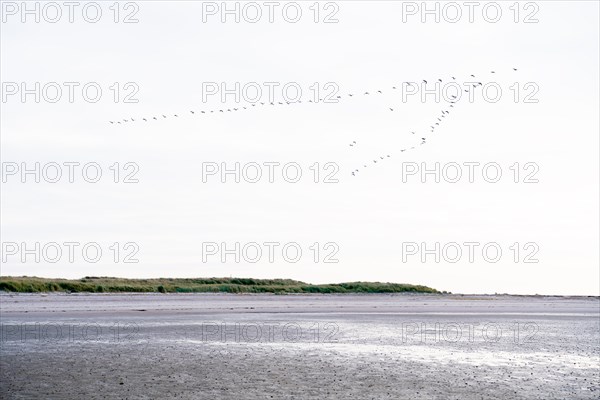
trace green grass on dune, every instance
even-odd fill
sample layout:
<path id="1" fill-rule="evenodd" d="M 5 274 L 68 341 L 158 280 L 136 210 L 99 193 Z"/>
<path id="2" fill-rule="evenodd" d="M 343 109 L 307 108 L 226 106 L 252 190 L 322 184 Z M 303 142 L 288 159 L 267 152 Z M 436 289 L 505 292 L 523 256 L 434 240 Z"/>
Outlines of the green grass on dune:
<path id="1" fill-rule="evenodd" d="M 440 293 L 438 290 L 420 285 L 372 282 L 358 282 L 316 285 L 288 279 L 217 278 L 194 278 L 190 279 L 170 278 L 148 279 L 128 279 L 108 277 L 87 277 L 75 280 L 28 277 L 0 277 L 0 290 L 10 292 L 34 293 L 43 292 L 54 292 L 123 293 L 127 292 L 150 293 L 154 292 L 167 293 L 274 293 L 278 294 L 299 293 L 400 293 L 404 292 L 425 293 Z"/>

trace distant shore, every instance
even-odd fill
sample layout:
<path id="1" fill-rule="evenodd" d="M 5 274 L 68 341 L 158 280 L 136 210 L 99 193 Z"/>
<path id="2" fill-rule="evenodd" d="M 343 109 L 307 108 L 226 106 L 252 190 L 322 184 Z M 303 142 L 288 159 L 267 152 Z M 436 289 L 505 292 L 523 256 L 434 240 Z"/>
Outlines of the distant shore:
<path id="1" fill-rule="evenodd" d="M 425 286 L 399 283 L 365 282 L 356 282 L 325 284 L 312 284 L 294 280 L 284 279 L 223 278 L 168 278 L 146 279 L 130 279 L 110 277 L 86 277 L 79 279 L 63 279 L 28 277 L 7 277 L 0 277 L 0 291 L 23 293 L 63 292 L 72 293 L 220 293 L 263 293 L 286 294 L 311 293 L 409 293 L 426 293 L 439 294 L 447 292 Z"/>

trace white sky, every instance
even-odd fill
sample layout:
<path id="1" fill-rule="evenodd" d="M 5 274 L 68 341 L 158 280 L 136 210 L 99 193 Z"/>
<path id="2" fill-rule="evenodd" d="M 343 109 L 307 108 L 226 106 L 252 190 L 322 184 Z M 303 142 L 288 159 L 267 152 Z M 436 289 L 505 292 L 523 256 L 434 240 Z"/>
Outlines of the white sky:
<path id="1" fill-rule="evenodd" d="M 99 263 L 78 262 L 37 263 L 11 255 L 2 266 L 1 274 L 76 278 L 84 276 L 161 277 L 231 276 L 292 278 L 317 283 L 364 280 L 415 283 L 463 293 L 599 294 L 599 62 L 599 3 L 592 1 L 538 1 L 537 24 L 513 23 L 512 2 L 500 2 L 504 14 L 496 25 L 484 21 L 479 7 L 471 24 L 465 14 L 459 23 L 420 21 L 418 14 L 402 22 L 402 1 L 338 1 L 337 24 L 313 23 L 310 2 L 302 2 L 303 18 L 296 24 L 286 23 L 276 8 L 275 23 L 220 22 L 218 15 L 203 23 L 201 1 L 138 1 L 137 24 L 113 23 L 110 3 L 102 2 L 103 16 L 97 24 L 86 23 L 76 11 L 74 23 L 22 22 L 19 15 L 6 15 L 1 27 L 1 79 L 3 83 L 98 82 L 104 90 L 100 102 L 86 103 L 76 89 L 75 102 L 20 101 L 18 94 L 1 103 L 1 162 L 98 162 L 104 169 L 100 183 L 85 183 L 78 174 L 77 183 L 22 183 L 13 175 L 2 185 L 1 242 L 99 242 L 105 254 Z M 487 103 L 479 95 L 473 105 L 462 100 L 433 135 L 428 128 L 447 105 L 413 99 L 403 104 L 397 89 L 405 81 L 466 80 L 473 73 L 478 81 L 499 83 L 504 95 L 498 103 Z M 254 107 L 231 100 L 222 105 L 217 95 L 202 104 L 202 82 L 299 82 L 304 92 L 302 104 Z M 275 183 L 221 183 L 217 177 L 202 183 L 202 162 L 262 162 L 300 163 L 304 176 L 298 184 L 286 183 L 279 174 Z M 277 256 L 277 262 L 221 262 L 215 256 L 202 263 L 202 242 L 299 242 L 305 253 L 295 265 Z M 488 183 L 477 174 L 474 183 L 421 182 L 416 176 L 402 182 L 402 163 L 497 162 L 504 173 L 499 183 Z M 402 256 L 402 243 L 497 242 L 504 252 L 498 263 L 485 262 L 478 247 L 472 264 L 465 253 L 458 263 Z M 343 99 L 337 104 L 308 104 L 310 84 L 336 82 Z M 111 183 L 110 164 L 132 162 L 139 164 L 138 184 Z M 114 242 L 139 244 L 138 264 L 113 263 L 108 246 Z M 113 103 L 109 85 L 134 81 L 139 87 L 138 104 Z M 313 183 L 310 167 L 314 162 L 339 164 L 338 184 Z M 314 243 L 337 242 L 339 263 L 314 263 L 309 248 Z M 521 88 L 530 81 L 538 85 L 537 104 L 514 103 L 509 87 L 517 81 Z M 539 183 L 513 183 L 511 164 L 537 163 Z M 539 263 L 514 263 L 511 244 L 537 243 Z M 198 116 L 199 111 L 244 106 L 249 110 Z M 132 118 L 138 121 L 116 125 L 107 122 Z M 532 11 L 521 4 L 521 19 Z M 427 134 L 427 145 L 418 145 L 422 133 Z M 141 118 L 160 117 L 145 124 Z M 349 173 L 360 167 L 356 178 Z"/>

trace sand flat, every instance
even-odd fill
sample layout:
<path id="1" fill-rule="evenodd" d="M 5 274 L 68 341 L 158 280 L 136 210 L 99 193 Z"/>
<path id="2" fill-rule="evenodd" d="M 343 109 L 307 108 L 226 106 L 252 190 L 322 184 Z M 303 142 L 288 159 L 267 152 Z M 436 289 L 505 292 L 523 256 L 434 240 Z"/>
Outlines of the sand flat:
<path id="1" fill-rule="evenodd" d="M 15 295 L 1 294 L 2 354 L 1 362 L 2 398 L 42 398 L 61 399 L 102 398 L 265 399 L 347 398 L 366 399 L 555 399 L 597 399 L 600 395 L 600 299 L 591 297 L 416 295 L 296 295 L 156 294 L 23 294 Z"/>

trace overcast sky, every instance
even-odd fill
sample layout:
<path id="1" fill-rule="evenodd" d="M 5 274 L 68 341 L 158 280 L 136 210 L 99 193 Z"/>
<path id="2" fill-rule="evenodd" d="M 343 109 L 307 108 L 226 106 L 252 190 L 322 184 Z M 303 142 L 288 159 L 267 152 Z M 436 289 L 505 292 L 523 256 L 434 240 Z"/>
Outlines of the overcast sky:
<path id="1" fill-rule="evenodd" d="M 231 15 L 221 22 L 220 3 L 181 1 L 141 1 L 120 4 L 117 24 L 111 2 L 99 2 L 103 15 L 93 24 L 95 7 L 79 5 L 70 24 L 66 6 L 59 21 L 51 24 L 56 11 L 40 2 L 40 23 L 20 9 L 21 3 L 2 2 L 1 48 L 1 154 L 3 165 L 1 224 L 3 251 L 2 274 L 78 278 L 84 276 L 161 277 L 237 276 L 263 278 L 290 278 L 317 283 L 365 280 L 414 283 L 462 293 L 595 294 L 599 293 L 599 57 L 599 9 L 596 1 L 544 1 L 520 3 L 518 16 L 511 2 L 499 2 L 502 16 L 493 24 L 494 6 L 474 8 L 472 24 L 465 5 L 459 22 L 450 23 L 456 9 L 440 1 L 441 19 L 421 21 L 421 2 L 363 1 L 320 2 L 317 24 L 314 2 L 298 2 L 302 17 L 293 24 L 296 7 L 280 1 L 269 23 L 268 7 L 258 1 L 263 18 L 252 24 L 256 8 L 239 2 L 240 23 Z M 452 106 L 442 98 L 410 96 L 403 102 L 402 91 L 412 90 L 402 82 L 428 83 L 430 90 L 439 78 L 442 86 L 454 82 L 479 82 L 502 89 L 502 97 L 495 103 L 485 99 L 480 86 L 474 90 L 473 103 L 464 96 Z M 229 89 L 255 81 L 263 88 L 263 97 L 255 103 L 218 95 L 203 97 L 206 82 L 225 83 Z M 263 177 L 256 183 L 216 175 L 202 176 L 215 165 L 231 167 L 261 164 Z M 78 242 L 72 264 L 66 254 L 54 264 L 51 245 L 38 263 L 21 248 L 34 249 L 37 241 L 42 248 L 49 243 Z M 38 163 L 50 174 L 52 162 L 63 165 L 60 182 L 22 180 L 20 168 Z M 248 245 L 238 264 L 231 255 L 221 262 L 221 242 L 231 249 L 236 244 L 261 243 L 262 258 L 253 263 L 255 245 Z M 103 173 L 97 184 L 84 181 L 80 165 L 97 162 Z M 98 243 L 104 254 L 98 262 L 85 261 L 80 251 L 85 243 Z M 288 82 L 302 89 L 301 103 L 287 104 L 280 88 Z M 406 175 L 416 167 L 433 169 L 437 162 L 448 174 L 437 183 L 432 175 Z M 281 166 L 288 163 L 301 167 L 302 177 L 296 184 L 283 179 Z M 103 89 L 95 104 L 82 96 L 82 87 L 89 82 L 93 86 Z M 337 103 L 310 102 L 318 86 L 321 99 L 332 93 Z M 73 183 L 68 182 L 66 162 L 78 162 Z M 203 243 L 220 243 L 216 255 L 203 254 Z M 439 242 L 440 262 L 423 252 L 423 242 L 430 251 Z M 40 102 L 33 93 L 21 98 L 21 89 L 32 89 L 40 82 Z M 271 106 L 265 82 L 278 82 Z M 55 91 L 49 81 L 61 84 L 63 96 L 54 104 Z M 278 242 L 271 264 L 265 242 Z M 277 162 L 273 183 L 268 181 L 268 162 Z M 75 82 L 72 104 L 64 82 Z M 123 258 L 134 251 L 138 263 L 125 263 Z M 303 251 L 297 263 L 290 262 L 298 245 Z M 451 184 L 457 165 L 461 166 L 462 178 Z M 477 242 L 471 263 L 467 243 Z M 498 166 L 502 174 L 497 183 L 490 183 Z M 469 182 L 467 165 L 474 165 L 473 183 Z M 455 259 L 455 242 L 462 248 L 462 257 Z M 112 182 L 118 161 L 119 183 Z M 282 247 L 291 248 L 286 261 Z M 485 163 L 494 167 L 481 174 Z M 120 249 L 115 263 L 115 241 Z"/>

